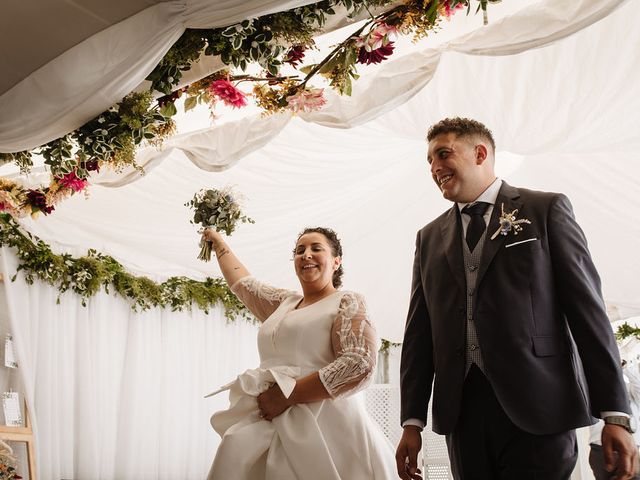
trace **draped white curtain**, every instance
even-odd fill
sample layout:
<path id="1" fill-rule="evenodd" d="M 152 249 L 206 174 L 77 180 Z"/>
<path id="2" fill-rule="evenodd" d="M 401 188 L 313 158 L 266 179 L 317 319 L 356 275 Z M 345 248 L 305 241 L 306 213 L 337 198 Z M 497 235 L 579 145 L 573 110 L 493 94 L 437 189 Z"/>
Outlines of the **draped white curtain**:
<path id="1" fill-rule="evenodd" d="M 375 119 L 401 105 L 416 95 L 431 81 L 438 70 L 441 59 L 448 53 L 495 57 L 513 55 L 553 44 L 601 20 L 625 4 L 629 0 L 545 0 L 532 5 L 471 32 L 434 47 L 411 52 L 386 63 L 373 75 L 365 75 L 357 83 L 352 96 L 340 96 L 329 89 L 325 93 L 330 103 L 319 111 L 299 114 L 305 121 L 334 128 L 351 128 Z M 153 168 L 178 149 L 198 167 L 210 171 L 219 171 L 233 165 L 244 156 L 262 147 L 282 131 L 291 115 L 282 114 L 267 118 L 256 117 L 216 126 L 169 139 L 162 150 L 147 148 L 138 153 L 136 162 L 147 169 Z M 116 187 L 141 178 L 137 171 L 132 170 L 125 175 L 104 174 L 93 181 L 97 184 Z M 492 86 L 482 82 L 482 89 L 489 95 Z M 566 84 L 560 83 L 561 88 L 566 88 Z M 510 145 L 500 147 L 509 149 Z"/>
<path id="2" fill-rule="evenodd" d="M 212 28 L 230 25 L 243 20 L 293 8 L 313 2 L 309 0 L 226 0 L 213 2 L 209 0 L 170 0 L 152 6 L 90 37 L 44 65 L 0 96 L 0 152 L 12 152 L 33 148 L 66 134 L 116 103 L 140 85 L 186 28 Z"/>
<path id="3" fill-rule="evenodd" d="M 66 293 L 56 305 L 58 290 L 38 281 L 28 286 L 20 273 L 14 283 L 9 280 L 16 270 L 17 260 L 12 250 L 3 248 L 0 257 L 0 271 L 4 276 L 11 325 L 19 361 L 19 372 L 24 382 L 36 437 L 38 457 L 37 466 L 40 479 L 200 479 L 206 476 L 219 439 L 208 423 L 213 412 L 226 406 L 227 399 L 222 395 L 207 399 L 203 396 L 234 378 L 240 371 L 257 365 L 256 326 L 243 321 L 229 324 L 218 307 L 207 315 L 196 308 L 192 313 L 155 309 L 135 314 L 124 299 L 102 292 L 90 299 L 86 307 L 82 306 L 78 296 Z"/>

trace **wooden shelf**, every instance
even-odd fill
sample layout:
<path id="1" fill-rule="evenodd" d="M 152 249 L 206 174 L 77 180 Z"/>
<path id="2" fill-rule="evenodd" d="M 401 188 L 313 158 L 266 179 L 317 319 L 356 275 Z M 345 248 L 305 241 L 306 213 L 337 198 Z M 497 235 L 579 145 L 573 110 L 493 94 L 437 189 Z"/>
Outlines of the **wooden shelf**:
<path id="1" fill-rule="evenodd" d="M 6 441 L 22 442 L 26 442 L 27 452 L 28 469 L 29 475 L 29 480 L 36 480 L 35 451 L 33 431 L 32 430 L 29 413 L 26 403 L 24 404 L 25 416 L 25 427 L 16 427 L 0 425 L 0 438 Z"/>

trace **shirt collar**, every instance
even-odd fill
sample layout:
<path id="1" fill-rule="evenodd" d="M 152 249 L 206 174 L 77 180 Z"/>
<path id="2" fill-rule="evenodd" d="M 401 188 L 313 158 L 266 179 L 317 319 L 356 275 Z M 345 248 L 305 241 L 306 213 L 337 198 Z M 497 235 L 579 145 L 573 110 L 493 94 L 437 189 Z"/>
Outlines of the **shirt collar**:
<path id="1" fill-rule="evenodd" d="M 490 186 L 486 188 L 484 192 L 472 202 L 466 203 L 462 203 L 458 202 L 457 204 L 460 211 L 467 205 L 470 203 L 481 202 L 488 202 L 491 206 L 495 204 L 498 195 L 503 182 L 501 178 L 496 178 Z"/>

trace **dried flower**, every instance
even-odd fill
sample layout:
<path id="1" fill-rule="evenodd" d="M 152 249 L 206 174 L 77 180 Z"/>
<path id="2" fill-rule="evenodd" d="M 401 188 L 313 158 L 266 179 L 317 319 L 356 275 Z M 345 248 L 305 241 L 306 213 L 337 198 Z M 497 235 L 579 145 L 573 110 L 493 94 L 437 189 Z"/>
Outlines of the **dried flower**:
<path id="1" fill-rule="evenodd" d="M 326 100 L 323 96 L 324 89 L 316 88 L 311 88 L 309 89 L 302 89 L 293 95 L 287 97 L 288 109 L 295 113 L 304 112 L 309 112 L 320 109 L 324 105 L 326 104 Z"/>
<path id="2" fill-rule="evenodd" d="M 246 106 L 247 102 L 245 94 L 237 88 L 234 84 L 227 80 L 222 79 L 220 80 L 213 81 L 209 87 L 210 93 L 218 97 L 226 104 L 235 108 L 238 108 Z"/>
<path id="3" fill-rule="evenodd" d="M 505 212 L 504 207 L 504 203 L 501 204 L 501 214 L 499 218 L 499 226 L 495 233 L 492 235 L 491 240 L 493 240 L 499 235 L 505 236 L 512 231 L 515 236 L 522 230 L 521 224 L 531 224 L 530 220 L 525 218 L 517 219 L 518 209 L 516 209 L 510 212 Z"/>

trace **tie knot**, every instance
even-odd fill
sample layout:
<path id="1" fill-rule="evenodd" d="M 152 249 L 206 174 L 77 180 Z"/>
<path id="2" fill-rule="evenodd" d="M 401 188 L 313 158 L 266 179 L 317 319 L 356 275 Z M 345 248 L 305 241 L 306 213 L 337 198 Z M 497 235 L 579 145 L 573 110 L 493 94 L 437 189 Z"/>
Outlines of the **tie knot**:
<path id="1" fill-rule="evenodd" d="M 462 210 L 462 212 L 470 216 L 477 216 L 475 215 L 483 216 L 486 212 L 491 203 L 484 202 L 474 202 L 476 203 L 466 205 Z"/>

